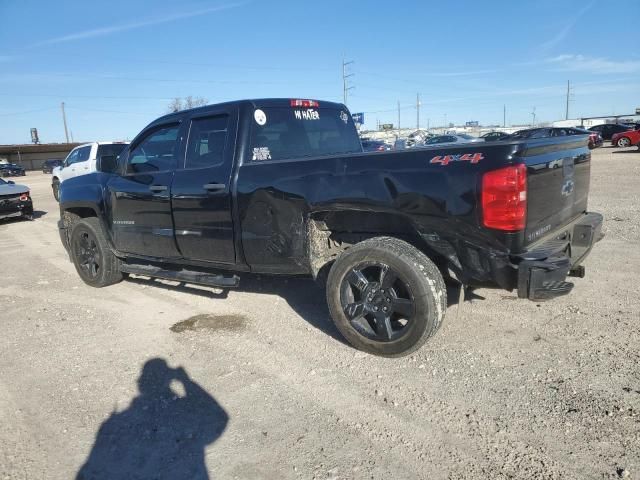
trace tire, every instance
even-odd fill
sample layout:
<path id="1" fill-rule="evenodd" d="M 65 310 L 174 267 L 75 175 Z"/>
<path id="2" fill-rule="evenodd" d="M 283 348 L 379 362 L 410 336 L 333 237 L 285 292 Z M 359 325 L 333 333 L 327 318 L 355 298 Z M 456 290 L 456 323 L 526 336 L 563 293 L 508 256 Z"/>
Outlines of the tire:
<path id="1" fill-rule="evenodd" d="M 621 148 L 629 147 L 631 144 L 631 142 L 629 138 L 627 137 L 622 137 L 617 140 L 617 146 Z"/>
<path id="2" fill-rule="evenodd" d="M 59 179 L 55 178 L 52 181 L 52 185 L 53 195 L 55 199 L 55 200 L 59 202 L 59 192 L 60 184 Z"/>
<path id="3" fill-rule="evenodd" d="M 441 273 L 433 262 L 424 254 L 406 242 L 392 237 L 377 237 L 359 243 L 345 251 L 337 258 L 328 275 L 326 293 L 329 310 L 338 329 L 348 342 L 356 348 L 375 355 L 387 357 L 401 357 L 416 351 L 437 331 L 444 317 L 447 305 L 446 288 Z"/>
<path id="4" fill-rule="evenodd" d="M 72 226 L 70 238 L 70 255 L 78 273 L 83 281 L 88 285 L 99 288 L 111 285 L 120 282 L 123 276 L 119 269 L 120 261 L 113 253 L 109 247 L 98 219 L 94 217 L 88 217 L 80 220 Z"/>

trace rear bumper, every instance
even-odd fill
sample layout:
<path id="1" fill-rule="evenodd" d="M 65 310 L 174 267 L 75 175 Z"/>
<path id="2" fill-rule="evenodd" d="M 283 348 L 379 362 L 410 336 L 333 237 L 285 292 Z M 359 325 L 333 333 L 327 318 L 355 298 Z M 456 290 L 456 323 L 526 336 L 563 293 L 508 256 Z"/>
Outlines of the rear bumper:
<path id="1" fill-rule="evenodd" d="M 517 289 L 519 297 L 537 301 L 546 300 L 570 293 L 574 284 L 565 280 L 570 276 L 584 277 L 584 268 L 579 265 L 590 252 L 594 244 L 604 236 L 601 232 L 603 217 L 597 213 L 587 213 L 568 226 L 566 230 L 552 240 L 546 242 L 529 251 L 510 257 L 517 270 Z"/>

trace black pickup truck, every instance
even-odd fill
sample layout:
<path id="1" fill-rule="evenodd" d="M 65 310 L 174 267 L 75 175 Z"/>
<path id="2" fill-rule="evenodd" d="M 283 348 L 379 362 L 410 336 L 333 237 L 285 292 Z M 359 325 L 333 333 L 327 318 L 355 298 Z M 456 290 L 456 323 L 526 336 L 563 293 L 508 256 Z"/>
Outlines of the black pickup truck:
<path id="1" fill-rule="evenodd" d="M 485 286 L 517 291 L 517 297 L 539 301 L 569 293 L 573 286 L 566 277 L 585 275 L 581 263 L 601 235 L 602 215 L 587 212 L 590 171 L 588 135 L 454 145 L 401 151 L 364 153 L 352 119 L 345 105 L 312 100 L 271 99 L 238 101 L 203 107 L 163 116 L 146 127 L 118 157 L 102 157 L 97 172 L 65 181 L 60 192 L 60 235 L 81 278 L 91 286 L 103 287 L 120 281 L 126 273 L 225 287 L 238 286 L 240 272 L 313 276 L 325 280 L 329 311 L 343 336 L 356 347 L 381 356 L 401 356 L 415 350 L 437 331 L 447 308 L 445 280 L 470 288 Z"/>

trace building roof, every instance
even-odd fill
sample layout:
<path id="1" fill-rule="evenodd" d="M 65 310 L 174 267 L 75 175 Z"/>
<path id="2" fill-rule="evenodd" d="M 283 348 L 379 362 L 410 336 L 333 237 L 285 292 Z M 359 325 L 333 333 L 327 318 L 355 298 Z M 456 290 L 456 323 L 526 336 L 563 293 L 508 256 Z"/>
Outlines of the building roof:
<path id="1" fill-rule="evenodd" d="M 74 143 L 61 143 L 39 144 L 24 144 L 4 145 L 0 145 L 0 154 L 14 154 L 18 152 L 22 154 L 27 153 L 41 153 L 68 152 L 77 146 L 82 144 L 84 142 L 78 142 Z"/>

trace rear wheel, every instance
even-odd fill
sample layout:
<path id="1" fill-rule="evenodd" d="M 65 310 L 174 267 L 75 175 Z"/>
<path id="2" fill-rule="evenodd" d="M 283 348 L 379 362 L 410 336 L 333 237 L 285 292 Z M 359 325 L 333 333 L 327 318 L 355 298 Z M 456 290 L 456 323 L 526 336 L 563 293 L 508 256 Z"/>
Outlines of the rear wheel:
<path id="1" fill-rule="evenodd" d="M 347 340 L 358 349 L 380 356 L 395 357 L 407 355 L 421 347 L 438 330 L 446 309 L 446 290 L 442 276 L 433 262 L 424 254 L 406 242 L 392 237 L 379 237 L 358 243 L 340 255 L 332 267 L 327 280 L 327 300 L 332 317 L 337 327 Z"/>
<path id="2" fill-rule="evenodd" d="M 630 140 L 628 137 L 621 137 L 621 138 L 617 140 L 617 146 L 622 148 L 627 147 L 628 147 L 631 145 L 631 141 Z"/>
<path id="3" fill-rule="evenodd" d="M 56 201 L 59 201 L 59 192 L 60 184 L 59 179 L 55 178 L 52 181 L 52 188 L 54 197 Z"/>
<path id="4" fill-rule="evenodd" d="M 103 233 L 102 228 L 97 218 L 91 217 L 80 220 L 73 225 L 70 238 L 70 250 L 72 259 L 78 273 L 84 282 L 94 287 L 103 287 L 114 284 L 122 280 L 123 276 L 119 270 L 120 262 L 110 249 Z"/>

